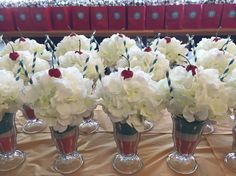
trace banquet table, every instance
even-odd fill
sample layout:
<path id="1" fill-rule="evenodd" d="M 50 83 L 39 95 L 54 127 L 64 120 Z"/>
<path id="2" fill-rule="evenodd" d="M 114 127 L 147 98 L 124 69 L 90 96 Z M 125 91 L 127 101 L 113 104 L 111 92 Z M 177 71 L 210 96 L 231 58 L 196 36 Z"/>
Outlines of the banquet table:
<path id="1" fill-rule="evenodd" d="M 76 172 L 69 175 L 76 176 L 120 176 L 112 167 L 112 160 L 116 152 L 116 145 L 113 138 L 112 129 L 112 125 L 108 116 L 103 112 L 101 108 L 96 108 L 94 118 L 99 122 L 100 126 L 99 130 L 95 133 L 88 135 L 80 135 L 78 142 L 78 149 L 84 157 L 84 165 Z M 24 151 L 26 154 L 26 161 L 20 166 L 12 171 L 4 172 L 0 172 L 0 176 L 58 176 L 62 175 L 53 170 L 52 165 L 57 153 L 56 148 L 53 143 L 48 128 L 41 132 L 36 134 L 26 134 L 22 132 L 22 124 L 25 122 L 21 112 L 18 112 L 16 117 L 17 137 L 17 149 Z M 170 115 L 166 111 L 159 120 L 154 121 L 155 126 L 152 130 L 141 134 L 141 138 L 138 149 L 138 155 L 143 159 L 144 166 L 140 172 L 133 175 L 137 176 L 179 176 L 182 174 L 178 174 L 169 169 L 166 162 L 166 159 L 169 153 L 174 150 L 172 136 L 172 124 Z M 193 176 L 231 176 L 236 175 L 225 167 L 223 160 L 226 153 L 231 151 L 232 141 L 232 134 L 231 130 L 232 126 L 232 121 L 228 120 L 229 116 L 222 120 L 217 120 L 214 133 L 209 135 L 202 135 L 201 140 L 195 152 L 195 156 L 198 163 L 199 167 Z"/>

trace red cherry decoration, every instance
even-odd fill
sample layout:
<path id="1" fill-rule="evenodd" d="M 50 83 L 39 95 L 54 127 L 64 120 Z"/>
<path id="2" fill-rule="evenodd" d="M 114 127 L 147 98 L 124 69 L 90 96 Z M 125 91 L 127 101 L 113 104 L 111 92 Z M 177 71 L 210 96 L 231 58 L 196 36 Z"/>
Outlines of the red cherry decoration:
<path id="1" fill-rule="evenodd" d="M 24 37 L 20 37 L 19 41 L 21 42 L 25 42 L 26 40 Z"/>
<path id="2" fill-rule="evenodd" d="M 170 43 L 171 42 L 171 38 L 167 36 L 163 38 L 165 39 L 167 43 Z"/>
<path id="3" fill-rule="evenodd" d="M 129 70 L 124 70 L 121 72 L 121 76 L 125 77 L 123 78 L 126 79 L 134 77 L 133 76 L 133 72 L 132 71 L 128 69 Z"/>
<path id="4" fill-rule="evenodd" d="M 149 47 L 147 47 L 143 50 L 146 52 L 151 52 L 153 50 Z"/>
<path id="5" fill-rule="evenodd" d="M 216 37 L 212 40 L 215 42 L 219 41 L 221 38 L 220 37 Z"/>
<path id="6" fill-rule="evenodd" d="M 19 58 L 19 54 L 18 53 L 13 51 L 13 53 L 12 51 L 9 55 L 9 58 L 14 61 L 17 60 L 18 56 Z"/>
<path id="7" fill-rule="evenodd" d="M 197 66 L 193 65 L 192 66 L 191 64 L 187 66 L 186 69 L 187 72 L 191 71 L 193 76 L 196 75 Z"/>
<path id="8" fill-rule="evenodd" d="M 61 77 L 61 73 L 59 69 L 57 68 L 52 68 L 50 69 L 49 69 L 48 73 L 50 77 L 60 78 Z"/>

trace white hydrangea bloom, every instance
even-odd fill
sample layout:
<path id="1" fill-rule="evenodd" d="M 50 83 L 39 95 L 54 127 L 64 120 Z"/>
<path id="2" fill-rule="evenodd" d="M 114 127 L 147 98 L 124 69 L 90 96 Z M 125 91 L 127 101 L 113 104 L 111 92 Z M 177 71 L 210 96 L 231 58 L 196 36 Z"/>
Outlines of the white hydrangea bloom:
<path id="1" fill-rule="evenodd" d="M 23 86 L 23 82 L 21 81 L 16 81 L 16 80 L 12 72 L 4 70 L 0 70 L 0 122 L 2 119 L 2 115 L 6 112 L 16 112 L 20 106 L 19 92 L 22 90 Z"/>
<path id="2" fill-rule="evenodd" d="M 217 41 L 216 39 L 215 41 L 216 37 L 212 37 L 210 38 L 203 38 L 197 45 L 196 50 L 205 50 L 207 51 L 213 48 L 222 49 L 222 47 L 226 44 L 228 39 L 226 38 L 217 38 Z M 236 45 L 231 41 L 227 44 L 227 48 L 226 51 L 231 54 L 234 55 L 236 55 Z"/>
<path id="3" fill-rule="evenodd" d="M 133 73 L 133 77 L 125 79 L 121 74 L 124 69 L 119 68 L 118 72 L 114 72 L 107 76 L 103 77 L 101 84 L 98 84 L 96 91 L 98 97 L 102 98 L 101 103 L 105 110 L 109 115 L 114 122 L 125 120 L 128 118 L 137 117 L 138 114 L 147 118 L 157 118 L 158 114 L 164 108 L 163 99 L 163 95 L 158 86 L 156 82 L 151 79 L 150 75 L 138 69 L 132 69 Z"/>
<path id="4" fill-rule="evenodd" d="M 0 53 L 0 56 L 3 56 L 12 52 L 12 46 L 15 52 L 16 51 L 29 51 L 32 55 L 35 52 L 37 52 L 38 56 L 45 51 L 46 51 L 45 46 L 44 44 L 39 44 L 36 40 L 27 38 L 24 38 L 25 41 L 22 41 L 21 38 L 19 38 L 14 41 L 15 42 L 11 41 L 9 42 Z"/>
<path id="5" fill-rule="evenodd" d="M 21 60 L 22 60 L 24 65 L 30 75 L 32 72 L 33 58 L 34 56 L 28 51 L 16 51 L 19 55 L 19 57 L 15 61 L 10 58 L 9 59 L 9 54 L 4 55 L 1 59 L 0 57 L 0 69 L 4 69 L 13 72 L 14 75 L 16 76 L 18 68 L 20 67 L 19 62 Z M 44 70 L 49 69 L 49 66 L 50 67 L 48 62 L 42 59 L 38 58 L 36 58 L 35 67 L 35 72 L 38 72 Z M 21 69 L 20 76 L 20 78 L 25 80 L 26 82 L 28 81 L 26 77 L 24 75 L 24 71 L 25 70 Z"/>
<path id="6" fill-rule="evenodd" d="M 187 48 L 185 48 L 186 46 L 186 44 L 182 44 L 182 42 L 174 37 L 170 38 L 169 37 L 167 38 L 171 41 L 166 40 L 166 38 L 159 39 L 159 41 L 157 45 L 156 44 L 158 39 L 155 39 L 152 43 L 150 47 L 155 51 L 156 50 L 160 52 L 166 56 L 166 60 L 167 58 L 170 62 L 170 64 L 177 64 L 182 65 L 185 63 L 186 59 L 178 54 L 184 55 L 185 57 L 188 52 Z"/>
<path id="7" fill-rule="evenodd" d="M 125 52 L 124 42 L 126 42 L 126 46 L 128 50 L 133 46 L 135 46 L 136 45 L 135 40 L 129 38 L 122 34 L 113 34 L 110 38 L 106 38 L 100 43 L 99 50 L 99 54 L 103 61 L 105 66 L 111 67 L 113 68 L 115 67 L 117 62 Z"/>
<path id="8" fill-rule="evenodd" d="M 60 66 L 63 67 L 70 67 L 74 66 L 78 68 L 83 74 L 85 77 L 95 81 L 98 79 L 98 74 L 95 68 L 96 65 L 98 65 L 99 71 L 102 74 L 104 71 L 104 67 L 101 59 L 96 51 L 85 51 L 81 50 L 82 54 L 77 53 L 79 52 L 71 51 L 68 52 L 64 55 L 59 57 Z M 87 70 L 83 71 L 85 67 L 87 68 L 85 69 Z M 86 64 L 86 60 L 88 59 L 88 61 Z"/>
<path id="9" fill-rule="evenodd" d="M 213 118 L 220 117 L 226 117 L 228 109 L 227 102 L 227 93 L 225 88 L 225 84 L 219 80 L 219 72 L 215 69 L 208 69 L 202 70 L 204 69 L 199 68 L 195 76 L 192 75 L 191 71 L 187 72 L 184 67 L 178 66 L 171 70 L 170 73 L 171 86 L 173 87 L 173 92 L 168 94 L 167 98 L 169 101 L 167 104 L 167 108 L 169 112 L 175 115 L 179 116 L 183 116 L 188 122 L 192 122 L 196 120 L 201 121 Z M 160 82 L 160 84 L 166 84 L 168 80 L 164 79 L 166 82 Z M 170 88 L 165 85 L 164 88 L 168 89 Z"/>
<path id="10" fill-rule="evenodd" d="M 224 71 L 233 57 L 232 55 L 227 52 L 220 51 L 220 50 L 216 48 L 211 48 L 213 49 L 205 50 L 198 50 L 196 54 L 197 58 L 197 60 L 196 64 L 205 68 L 205 69 L 212 68 L 217 69 L 221 75 Z M 235 62 L 228 68 L 230 69 L 229 71 L 230 73 L 232 69 L 236 68 L 236 62 Z"/>
<path id="11" fill-rule="evenodd" d="M 80 49 L 83 50 L 90 50 L 90 48 L 91 46 L 93 51 L 96 47 L 96 43 L 92 42 L 90 45 L 90 39 L 83 35 L 79 35 L 75 34 L 76 35 L 72 35 L 66 36 L 57 44 L 56 51 L 55 53 L 57 57 L 64 55 L 66 52 L 71 51 L 76 51 Z"/>
<path id="12" fill-rule="evenodd" d="M 74 125 L 79 123 L 79 120 L 91 113 L 94 109 L 96 105 L 95 97 L 92 96 L 92 86 L 93 82 L 83 77 L 79 70 L 74 67 L 70 67 L 66 68 L 60 68 L 61 74 L 62 74 L 61 78 L 50 77 L 47 70 L 42 71 L 34 74 L 33 77 L 33 84 L 26 87 L 22 95 L 24 102 L 32 106 L 35 112 L 36 116 L 43 119 L 51 126 L 55 129 L 61 132 L 65 130 L 68 125 Z"/>

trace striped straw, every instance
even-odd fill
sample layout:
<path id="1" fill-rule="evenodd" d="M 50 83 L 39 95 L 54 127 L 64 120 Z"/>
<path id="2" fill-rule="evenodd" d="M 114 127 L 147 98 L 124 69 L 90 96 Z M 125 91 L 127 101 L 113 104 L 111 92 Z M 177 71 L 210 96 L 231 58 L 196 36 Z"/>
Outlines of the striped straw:
<path id="1" fill-rule="evenodd" d="M 20 63 L 19 61 L 19 65 L 16 73 L 16 80 L 17 82 L 20 78 L 20 73 L 22 68 Z"/>
<path id="2" fill-rule="evenodd" d="M 160 40 L 161 33 L 159 33 L 158 32 L 157 36 L 156 40 L 157 39 L 155 44 L 156 48 L 154 49 L 155 53 L 157 50 L 157 45 L 159 44 Z"/>
<path id="3" fill-rule="evenodd" d="M 157 62 L 157 54 L 156 57 L 150 65 L 149 68 L 149 73 L 151 73 L 154 69 L 154 67 Z"/>
<path id="4" fill-rule="evenodd" d="M 122 55 L 125 59 L 126 57 L 126 59 L 128 63 L 128 67 L 130 68 L 130 60 L 129 62 L 130 56 L 128 52 L 128 49 L 126 45 L 126 40 L 124 40 L 123 45 L 124 43 L 125 51 L 126 56 Z"/>
<path id="5" fill-rule="evenodd" d="M 232 58 L 225 69 L 223 73 L 220 77 L 220 79 L 223 83 L 225 77 L 226 77 L 229 71 L 230 67 L 234 62 L 234 58 Z"/>
<path id="6" fill-rule="evenodd" d="M 87 64 L 90 58 L 90 56 L 88 56 L 85 61 L 85 64 L 83 70 L 83 77 L 87 76 L 86 75 L 86 71 L 88 66 Z"/>
<path id="7" fill-rule="evenodd" d="M 224 44 L 220 50 L 226 51 L 229 43 L 231 40 L 232 42 L 230 34 L 227 38 L 227 40 L 225 44 Z"/>
<path id="8" fill-rule="evenodd" d="M 166 76 L 168 84 L 170 94 L 172 94 L 173 90 L 173 89 L 169 75 L 169 71 L 167 71 L 166 74 Z M 173 98 L 173 96 L 170 97 Z"/>
<path id="9" fill-rule="evenodd" d="M 37 52 L 34 52 L 33 62 L 32 67 L 32 73 L 33 75 L 35 71 L 36 59 Z"/>
<path id="10" fill-rule="evenodd" d="M 30 76 L 29 78 L 29 75 L 25 66 L 23 63 L 23 60 L 20 60 L 19 63 L 21 67 L 24 71 L 25 76 L 28 78 L 30 84 L 33 84 L 33 82 L 31 78 Z"/>
<path id="11" fill-rule="evenodd" d="M 102 78 L 102 77 L 99 71 L 99 69 L 98 65 L 95 65 L 96 72 L 98 73 L 98 77 L 101 82 Z"/>
<path id="12" fill-rule="evenodd" d="M 90 52 L 92 49 L 92 44 L 95 40 L 96 46 L 97 44 L 97 40 L 96 42 L 94 35 L 95 37 L 96 30 L 94 30 L 90 38 Z"/>
<path id="13" fill-rule="evenodd" d="M 196 50 L 195 46 L 194 35 L 190 36 L 189 34 L 185 35 L 188 37 L 188 43 L 190 47 L 189 48 L 191 47 L 192 49 L 194 60 L 196 63 L 197 61 Z"/>
<path id="14" fill-rule="evenodd" d="M 46 35 L 46 39 L 45 42 L 49 43 L 51 47 L 52 50 L 55 50 L 56 46 L 52 40 L 50 39 L 49 35 Z M 53 47 L 53 48 L 52 49 L 52 47 Z"/>

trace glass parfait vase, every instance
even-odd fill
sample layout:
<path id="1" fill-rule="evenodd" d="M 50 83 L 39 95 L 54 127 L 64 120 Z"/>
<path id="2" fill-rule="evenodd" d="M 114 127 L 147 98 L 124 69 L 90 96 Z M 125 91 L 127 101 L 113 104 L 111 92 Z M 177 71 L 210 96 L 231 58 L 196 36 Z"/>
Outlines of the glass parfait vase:
<path id="1" fill-rule="evenodd" d="M 138 156 L 137 151 L 138 146 L 140 139 L 140 133 L 132 126 L 125 122 L 115 122 L 117 123 L 113 123 L 113 130 L 114 130 L 113 134 L 116 144 L 118 153 L 115 156 L 113 160 L 113 168 L 118 172 L 122 174 L 133 174 L 139 171 L 143 167 L 143 163 L 140 157 Z"/>
<path id="2" fill-rule="evenodd" d="M 26 122 L 23 125 L 23 132 L 28 133 L 26 134 L 31 134 L 39 132 L 43 130 L 47 127 L 47 125 L 43 120 L 39 119 L 36 117 L 33 109 L 26 105 L 23 105 L 22 112 L 25 118 L 26 118 Z"/>
<path id="3" fill-rule="evenodd" d="M 233 115 L 234 124 L 232 128 L 232 134 L 233 138 L 232 147 L 232 151 L 226 154 L 225 159 L 224 157 L 224 162 L 227 168 L 229 168 L 231 171 L 236 172 L 236 122 L 235 115 L 235 111 L 234 109 L 233 113 L 232 117 Z"/>
<path id="4" fill-rule="evenodd" d="M 186 121 L 183 117 L 173 116 L 172 117 L 173 124 L 172 139 L 173 137 L 175 151 L 170 154 L 169 155 L 167 159 L 167 163 L 170 168 L 174 171 L 178 173 L 185 174 L 190 174 L 196 171 L 198 167 L 198 165 L 193 155 L 197 145 L 199 143 L 204 126 L 206 122 L 207 121 L 198 121 L 190 122 Z"/>
<path id="5" fill-rule="evenodd" d="M 50 127 L 50 129 L 51 135 L 57 149 L 59 155 L 58 156 L 55 160 L 53 166 L 54 169 L 58 172 L 64 174 L 68 174 L 72 173 L 76 171 L 83 165 L 84 161 L 82 156 L 77 150 L 77 142 L 79 135 L 79 131 L 77 126 L 68 126 L 68 128 L 63 132 L 61 132 L 55 131 L 53 127 Z"/>
<path id="6" fill-rule="evenodd" d="M 4 113 L 1 121 L 0 122 L 0 171 L 8 171 L 14 169 L 20 165 L 25 161 L 25 155 L 22 151 L 16 150 L 16 136 L 15 117 L 15 113 Z"/>
<path id="7" fill-rule="evenodd" d="M 84 117 L 82 121 L 79 126 L 80 135 L 81 134 L 86 134 L 84 135 L 91 134 L 97 131 L 99 127 L 99 123 L 96 121 L 95 121 L 93 117 L 94 117 L 94 112 L 92 112 L 88 117 Z"/>

